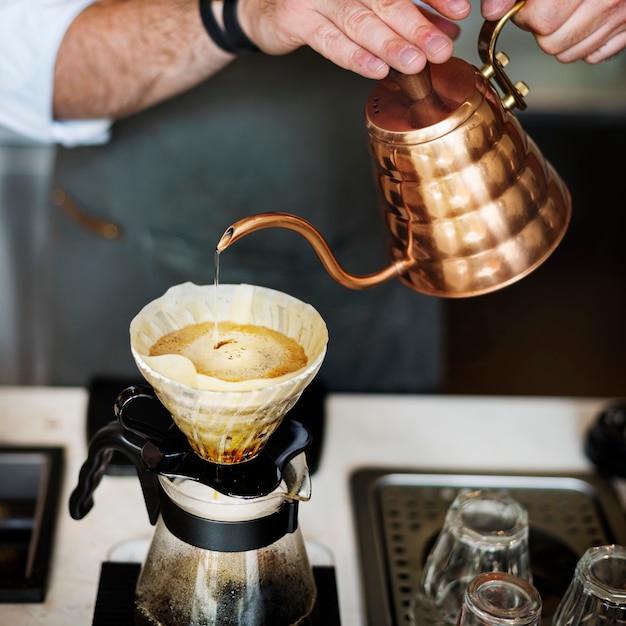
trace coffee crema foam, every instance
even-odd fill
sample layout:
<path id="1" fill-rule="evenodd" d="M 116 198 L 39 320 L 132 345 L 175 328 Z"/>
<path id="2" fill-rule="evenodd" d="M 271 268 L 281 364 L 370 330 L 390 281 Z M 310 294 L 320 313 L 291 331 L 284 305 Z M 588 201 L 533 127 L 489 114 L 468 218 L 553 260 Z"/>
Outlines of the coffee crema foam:
<path id="1" fill-rule="evenodd" d="M 263 326 L 222 321 L 217 323 L 211 321 L 186 326 L 162 337 L 154 343 L 150 349 L 150 356 L 159 356 L 169 354 L 177 354 L 188 358 L 195 366 L 197 373 L 216 378 L 229 382 L 239 382 L 252 379 L 267 378 L 274 378 L 297 371 L 307 365 L 307 357 L 302 347 L 293 339 L 279 332 Z"/>

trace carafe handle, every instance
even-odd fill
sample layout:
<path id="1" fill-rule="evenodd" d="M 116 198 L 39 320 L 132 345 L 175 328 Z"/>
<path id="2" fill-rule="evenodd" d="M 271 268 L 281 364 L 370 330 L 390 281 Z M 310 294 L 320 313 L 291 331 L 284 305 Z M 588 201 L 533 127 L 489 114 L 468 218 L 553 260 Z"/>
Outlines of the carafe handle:
<path id="1" fill-rule="evenodd" d="M 80 470 L 78 484 L 71 495 L 69 505 L 70 515 L 77 520 L 86 516 L 94 505 L 94 493 L 102 478 L 114 452 L 118 451 L 128 457 L 135 467 L 139 478 L 151 525 L 156 523 L 161 507 L 161 495 L 158 477 L 145 463 L 142 452 L 149 441 L 146 435 L 163 442 L 168 435 L 157 428 L 151 428 L 144 422 L 131 417 L 128 413 L 129 403 L 140 398 L 155 400 L 154 390 L 144 384 L 127 388 L 119 395 L 115 405 L 115 411 L 119 421 L 113 421 L 98 430 L 89 443 L 88 456 Z"/>
<path id="2" fill-rule="evenodd" d="M 71 517 L 78 520 L 86 516 L 92 508 L 94 503 L 94 492 L 101 480 L 114 451 L 119 451 L 128 457 L 135 466 L 141 485 L 151 524 L 155 524 L 160 510 L 160 489 L 157 476 L 148 470 L 141 458 L 141 452 L 144 442 L 135 434 L 129 431 L 117 422 L 112 422 L 101 428 L 90 441 L 88 456 L 80 470 L 78 483 L 70 497 L 69 508 Z"/>

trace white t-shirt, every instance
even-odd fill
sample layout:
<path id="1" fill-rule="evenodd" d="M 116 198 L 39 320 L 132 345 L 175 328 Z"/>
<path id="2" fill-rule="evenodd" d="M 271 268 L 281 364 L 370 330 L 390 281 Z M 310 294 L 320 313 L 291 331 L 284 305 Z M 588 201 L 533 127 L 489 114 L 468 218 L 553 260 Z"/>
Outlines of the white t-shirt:
<path id="1" fill-rule="evenodd" d="M 108 141 L 111 121 L 106 119 L 65 121 L 55 121 L 52 117 L 53 78 L 57 52 L 65 32 L 77 14 L 94 0 L 0 0 L 0 125 L 34 140 L 46 143 L 57 143 L 67 146 L 104 143 Z"/>

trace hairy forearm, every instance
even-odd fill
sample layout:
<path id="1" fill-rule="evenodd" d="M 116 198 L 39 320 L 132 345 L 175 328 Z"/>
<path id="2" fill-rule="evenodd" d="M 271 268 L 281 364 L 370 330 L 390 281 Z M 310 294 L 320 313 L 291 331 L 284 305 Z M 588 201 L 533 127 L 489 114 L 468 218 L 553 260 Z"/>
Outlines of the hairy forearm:
<path id="1" fill-rule="evenodd" d="M 59 49 L 55 68 L 53 109 L 55 119 L 119 118 L 138 111 L 192 87 L 218 71 L 232 60 L 232 56 L 222 51 L 212 43 L 205 31 L 200 18 L 197 0 L 103 0 L 91 5 L 78 15 L 68 30 Z"/>

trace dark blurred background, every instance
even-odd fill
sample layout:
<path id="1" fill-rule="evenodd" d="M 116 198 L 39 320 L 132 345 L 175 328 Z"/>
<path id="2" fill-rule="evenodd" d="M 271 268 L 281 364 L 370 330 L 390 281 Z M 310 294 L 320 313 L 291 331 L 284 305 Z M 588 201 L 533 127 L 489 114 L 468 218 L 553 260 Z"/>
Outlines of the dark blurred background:
<path id="1" fill-rule="evenodd" d="M 501 291 L 476 298 L 446 301 L 445 308 L 447 336 L 444 390 L 448 393 L 599 396 L 626 397 L 626 278 L 625 274 L 626 204 L 625 193 L 626 181 L 621 154 L 626 138 L 626 118 L 618 115 L 544 115 L 520 114 L 522 125 L 568 185 L 573 199 L 573 212 L 571 224 L 561 244 L 549 259 L 531 275 Z"/>

